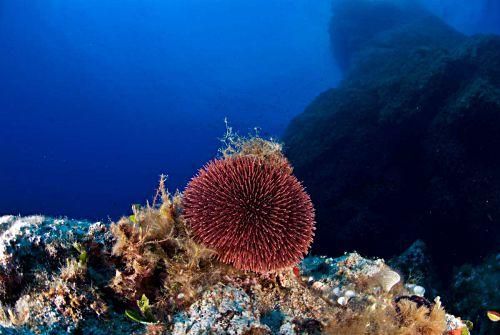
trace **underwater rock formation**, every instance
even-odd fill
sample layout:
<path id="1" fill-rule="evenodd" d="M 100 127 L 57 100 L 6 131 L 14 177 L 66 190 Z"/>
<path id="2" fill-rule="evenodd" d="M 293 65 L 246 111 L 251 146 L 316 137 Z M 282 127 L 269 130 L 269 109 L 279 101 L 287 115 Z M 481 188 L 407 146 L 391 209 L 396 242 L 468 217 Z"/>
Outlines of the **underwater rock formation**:
<path id="1" fill-rule="evenodd" d="M 42 216 L 33 216 L 22 218 L 11 216 L 3 216 L 0 220 L 0 300 L 5 301 L 13 301 L 18 298 L 18 286 L 22 287 L 36 280 L 37 273 L 49 273 L 59 269 L 61 260 L 67 259 L 75 250 L 74 244 L 78 242 L 85 244 L 92 242 L 102 244 L 108 236 L 102 233 L 104 226 L 98 223 L 91 225 L 86 221 L 70 220 L 46 218 Z M 36 265 L 36 269 L 31 268 Z"/>
<path id="2" fill-rule="evenodd" d="M 451 292 L 452 300 L 457 302 L 453 306 L 452 310 L 474 322 L 474 334 L 496 334 L 500 333 L 500 324 L 492 322 L 487 317 L 485 311 L 498 310 L 500 298 L 500 290 L 498 290 L 498 279 L 500 276 L 500 254 L 493 254 L 486 258 L 478 265 L 467 264 L 462 266 L 455 271 L 451 288 Z"/>
<path id="3" fill-rule="evenodd" d="M 20 217 L 3 215 L 0 219 L 0 334 L 72 334 L 78 331 L 84 334 L 131 334 L 140 328 L 137 324 L 129 323 L 123 314 L 107 307 L 112 305 L 112 301 L 104 301 L 108 280 L 105 275 L 114 269 L 101 266 L 100 256 L 111 245 L 107 239 L 112 237 L 107 226 L 99 222 L 93 223 L 86 221 L 52 218 L 41 216 Z"/>
<path id="4" fill-rule="evenodd" d="M 263 271 L 261 266 L 246 272 L 217 253 L 226 251 L 213 250 L 199 241 L 189 222 L 193 219 L 188 210 L 195 200 L 210 203 L 211 197 L 222 197 L 216 192 L 204 193 L 202 198 L 186 199 L 179 191 L 171 195 L 166 189 L 163 175 L 154 199 L 144 206 L 132 205 L 132 215 L 110 224 L 42 217 L 0 216 L 0 334 L 90 334 L 199 335 L 203 334 L 258 335 L 270 334 L 289 335 L 309 334 L 356 335 L 386 334 L 391 335 L 453 335 L 457 332 L 468 334 L 469 327 L 461 319 L 446 313 L 438 296 L 432 301 L 426 300 L 424 287 L 404 285 L 400 274 L 393 270 L 381 259 L 367 259 L 354 252 L 337 258 L 308 257 L 301 261 L 293 257 L 283 264 L 275 257 L 267 261 L 278 261 L 279 269 L 272 266 Z M 313 212 L 309 197 L 291 191 L 305 192 L 296 180 L 280 184 L 281 175 L 270 178 L 265 173 L 274 173 L 274 167 L 290 178 L 292 169 L 283 155 L 279 144 L 256 137 L 244 138 L 232 136 L 230 127 L 225 138 L 226 144 L 219 161 L 232 162 L 239 159 L 251 159 L 262 166 L 251 168 L 261 173 L 252 176 L 251 182 L 266 186 L 271 181 L 275 181 L 282 192 L 291 192 L 296 199 L 290 202 L 302 208 L 295 200 L 304 201 L 308 211 L 305 215 L 306 230 L 294 228 L 296 215 L 289 216 L 287 222 L 277 221 L 282 225 L 292 225 L 286 232 L 269 228 L 254 236 L 255 243 L 268 243 L 269 238 L 312 239 Z M 245 194 L 256 203 L 266 198 L 270 205 L 284 205 L 255 188 L 255 192 Z M 261 250 L 249 248 L 242 262 L 251 262 Z M 249 227 L 263 223 L 257 220 L 242 221 Z M 226 221 L 216 223 L 230 230 L 234 223 Z M 233 230 L 237 238 L 247 238 L 243 231 Z M 211 225 L 209 214 L 204 224 Z M 228 199 L 228 206 L 234 209 L 234 204 Z M 221 203 L 221 212 L 229 210 Z M 237 183 L 241 177 L 232 176 Z M 233 180 L 222 180 L 227 184 Z M 302 245 L 297 249 L 303 253 Z"/>
<path id="5" fill-rule="evenodd" d="M 388 264 L 397 271 L 405 275 L 404 279 L 407 283 L 422 286 L 426 288 L 428 296 L 434 297 L 445 291 L 441 281 L 437 278 L 437 272 L 432 259 L 429 255 L 429 251 L 425 243 L 421 240 L 417 240 L 407 249 L 400 255 L 389 260 Z"/>
<path id="6" fill-rule="evenodd" d="M 500 215 L 500 131 L 500 36 L 464 36 L 422 9 L 416 10 L 405 1 L 380 1 L 354 0 L 337 2 L 331 25 L 334 52 L 346 74 L 339 87 L 320 94 L 309 107 L 290 124 L 284 137 L 287 155 L 315 204 L 317 216 L 317 236 L 312 250 L 317 253 L 334 254 L 351 249 L 367 254 L 391 257 L 402 252 L 417 239 L 424 239 L 441 277 L 451 278 L 453 266 L 495 251 L 500 244 L 498 230 Z"/>
<path id="7" fill-rule="evenodd" d="M 347 334 L 417 334 L 439 335 L 453 329 L 466 327 L 464 323 L 451 315 L 446 315 L 438 299 L 433 302 L 427 301 L 422 305 L 401 282 L 395 282 L 388 290 L 384 290 L 380 274 L 390 270 L 382 259 L 369 260 L 353 252 L 338 258 L 308 257 L 296 267 L 265 275 L 238 271 L 213 260 L 210 265 L 198 263 L 199 254 L 187 254 L 184 248 L 190 243 L 178 226 L 163 241 L 143 240 L 143 250 L 135 249 L 137 256 L 159 257 L 160 251 L 149 246 L 173 253 L 162 256 L 166 265 L 172 266 L 197 262 L 197 271 L 183 273 L 178 267 L 172 275 L 158 263 L 156 275 L 163 280 L 163 290 L 157 292 L 146 286 L 158 283 L 136 283 L 150 295 L 137 301 L 116 290 L 110 290 L 109 283 L 121 268 L 122 255 L 112 260 L 113 248 L 123 236 L 114 235 L 108 224 L 62 219 L 54 219 L 42 216 L 30 217 L 0 216 L 1 227 L 0 245 L 5 246 L 0 257 L 2 272 L 12 264 L 32 275 L 31 280 L 11 289 L 16 295 L 8 301 L 1 299 L 0 310 L 0 334 L 173 334 L 177 335 L 212 334 Z M 145 230 L 155 229 L 149 223 L 160 224 L 172 228 L 171 213 L 161 207 L 137 210 L 133 217 L 121 219 L 140 222 Z M 192 297 L 187 297 L 186 286 L 179 286 L 180 277 L 186 282 L 198 280 Z M 26 250 L 35 250 L 37 258 L 27 257 Z M 51 246 L 57 240 L 59 253 L 55 254 Z M 45 264 L 49 259 L 60 266 L 50 267 Z M 214 273 L 218 273 L 217 280 L 210 280 Z M 142 267 L 138 264 L 129 264 L 137 269 Z M 67 233 L 76 227 L 74 235 Z M 179 245 L 171 245 L 175 239 Z M 75 242 L 82 247 L 74 248 Z"/>
<path id="8" fill-rule="evenodd" d="M 396 1 L 386 0 L 370 1 L 348 0 L 333 0 L 333 5 L 332 12 L 335 14 L 331 20 L 330 29 L 330 41 L 335 59 L 341 70 L 344 72 L 348 71 L 353 62 L 355 62 L 359 52 L 370 46 L 374 38 L 379 34 L 401 26 L 409 22 L 418 20 L 429 16 L 429 13 L 416 4 L 412 4 L 408 1 Z M 446 43 L 454 43 L 452 40 L 443 42 Z"/>

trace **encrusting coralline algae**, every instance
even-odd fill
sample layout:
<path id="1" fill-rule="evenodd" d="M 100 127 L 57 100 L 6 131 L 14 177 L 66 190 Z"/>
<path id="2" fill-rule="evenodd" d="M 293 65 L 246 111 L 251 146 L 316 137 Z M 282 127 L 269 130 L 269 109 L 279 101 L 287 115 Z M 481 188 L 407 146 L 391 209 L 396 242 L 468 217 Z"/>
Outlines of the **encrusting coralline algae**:
<path id="1" fill-rule="evenodd" d="M 400 274 L 394 271 L 381 259 L 367 259 L 354 252 L 336 258 L 308 256 L 297 264 L 264 271 L 263 265 L 259 265 L 259 272 L 247 271 L 226 263 L 196 237 L 183 214 L 183 196 L 179 193 L 172 195 L 167 192 L 162 177 L 158 191 L 152 203 L 145 206 L 134 205 L 132 215 L 112 224 L 34 216 L 26 217 L 0 216 L 0 334 L 172 334 L 176 335 L 221 334 L 255 335 L 266 334 L 337 334 L 452 335 L 469 332 L 461 320 L 445 313 L 438 297 L 432 302 L 423 297 L 424 290 L 403 284 Z M 278 145 L 258 138 L 231 140 L 232 150 L 227 150 L 221 160 L 248 155 L 258 155 L 262 165 L 284 160 Z M 270 238 L 259 233 L 252 237 Z M 273 230 L 274 238 L 282 237 Z M 287 263 L 285 259 L 275 264 Z M 265 203 L 272 205 L 272 198 Z M 256 207 L 260 202 L 251 202 Z"/>

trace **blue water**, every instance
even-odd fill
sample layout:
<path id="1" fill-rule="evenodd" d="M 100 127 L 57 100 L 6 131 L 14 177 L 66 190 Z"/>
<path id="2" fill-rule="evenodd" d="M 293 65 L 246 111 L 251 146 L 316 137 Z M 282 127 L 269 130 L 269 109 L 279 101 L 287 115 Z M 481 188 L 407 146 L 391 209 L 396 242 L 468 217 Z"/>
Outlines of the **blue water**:
<path id="1" fill-rule="evenodd" d="M 2 127 L 0 157 L 0 213 L 68 215 L 72 217 L 111 218 L 128 212 L 131 203 L 142 203 L 153 194 L 160 173 L 169 175 L 169 188 L 181 188 L 202 164 L 215 155 L 224 131 L 224 117 L 228 117 L 234 127 L 245 132 L 262 125 L 264 134 L 279 136 L 292 116 L 299 113 L 321 91 L 335 84 L 338 76 L 329 51 L 327 27 L 330 14 L 328 1 L 251 1 L 247 2 L 188 0 L 171 1 L 89 0 L 56 1 L 50 0 L 18 0 L 2 2 L 0 36 L 2 51 L 0 58 L 0 102 Z"/>
<path id="2" fill-rule="evenodd" d="M 224 118 L 228 117 L 233 127 L 244 133 L 258 126 L 263 128 L 262 134 L 279 137 L 293 116 L 299 114 L 316 95 L 338 83 L 340 76 L 331 53 L 329 41 L 330 0 L 148 0 L 1 0 L 0 5 L 0 209 L 0 214 L 42 214 L 95 219 L 115 218 L 129 212 L 130 203 L 142 203 L 153 194 L 159 174 L 167 174 L 169 189 L 181 188 L 202 164 L 214 156 L 219 145 L 218 139 L 224 132 Z M 500 31 L 493 1 L 478 1 L 471 7 L 454 5 L 453 1 L 424 1 L 429 7 L 456 27 L 468 33 Z"/>

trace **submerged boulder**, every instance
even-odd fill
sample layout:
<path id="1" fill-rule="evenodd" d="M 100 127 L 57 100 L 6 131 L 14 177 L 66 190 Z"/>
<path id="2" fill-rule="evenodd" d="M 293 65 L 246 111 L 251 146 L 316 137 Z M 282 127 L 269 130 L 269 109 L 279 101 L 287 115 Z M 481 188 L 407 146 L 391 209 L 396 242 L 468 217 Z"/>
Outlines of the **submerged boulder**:
<path id="1" fill-rule="evenodd" d="M 500 254 L 496 253 L 484 258 L 482 262 L 478 264 L 466 264 L 456 269 L 450 289 L 452 298 L 456 302 L 451 309 L 470 320 L 474 321 L 474 334 L 482 335 L 491 334 L 498 334 L 500 331 L 500 324 L 493 322 L 487 318 L 487 311 L 497 311 L 499 307 L 500 297 L 500 292 L 498 289 L 498 279 L 500 276 Z"/>
<path id="2" fill-rule="evenodd" d="M 400 253 L 418 239 L 424 239 L 441 275 L 451 275 L 451 267 L 492 251 L 500 245 L 500 235 L 494 231 L 500 220 L 500 109 L 500 36 L 464 36 L 422 9 L 416 10 L 404 1 L 338 1 L 330 27 L 334 50 L 346 75 L 338 87 L 320 94 L 302 114 L 295 118 L 289 126 L 284 137 L 286 154 L 294 165 L 296 175 L 303 181 L 317 209 L 317 232 L 313 250 L 318 253 L 333 254 L 350 249 L 387 258 Z M 369 20 L 370 30 L 363 27 L 364 20 Z"/>

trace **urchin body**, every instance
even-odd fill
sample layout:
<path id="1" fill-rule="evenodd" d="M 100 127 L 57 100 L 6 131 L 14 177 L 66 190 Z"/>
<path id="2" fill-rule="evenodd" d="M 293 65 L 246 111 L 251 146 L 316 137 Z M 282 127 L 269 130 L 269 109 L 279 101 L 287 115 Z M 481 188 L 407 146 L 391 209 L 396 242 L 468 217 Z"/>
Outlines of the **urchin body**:
<path id="1" fill-rule="evenodd" d="M 257 272 L 266 272 L 297 264 L 307 252 L 312 241 L 314 233 L 314 209 L 310 198 L 299 181 L 291 173 L 291 169 L 288 163 L 271 163 L 254 156 L 239 156 L 211 161 L 189 183 L 184 194 L 184 206 L 185 216 L 193 232 L 195 239 L 216 251 L 220 260 L 243 270 L 249 270 Z"/>

